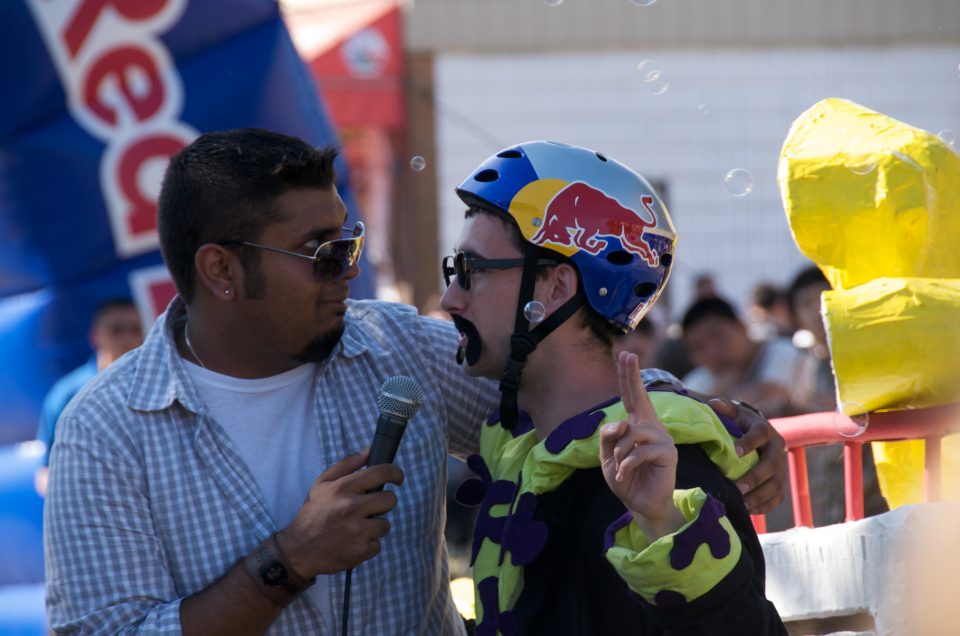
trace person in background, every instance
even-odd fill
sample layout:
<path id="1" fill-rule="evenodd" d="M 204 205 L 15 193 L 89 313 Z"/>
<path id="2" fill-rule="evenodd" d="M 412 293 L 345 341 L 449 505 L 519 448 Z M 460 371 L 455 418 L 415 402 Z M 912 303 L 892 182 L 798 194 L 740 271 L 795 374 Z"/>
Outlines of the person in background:
<path id="1" fill-rule="evenodd" d="M 637 355 L 622 351 L 616 361 L 612 357 L 613 340 L 634 329 L 660 296 L 672 266 L 676 234 L 665 206 L 647 181 L 627 167 L 593 150 L 546 142 L 529 142 L 503 150 L 480 165 L 456 190 L 469 209 L 454 254 L 443 259 L 448 288 L 441 301 L 460 330 L 464 369 L 472 376 L 500 379 L 501 407 L 481 424 L 480 453 L 467 460 L 479 477 L 460 491 L 479 507 L 472 552 L 479 636 L 526 634 L 639 634 L 786 635 L 776 610 L 764 596 L 764 555 L 734 482 L 757 458 L 735 453 L 740 431 L 726 427 L 708 405 L 684 394 L 683 388 L 640 370 Z"/>
<path id="2" fill-rule="evenodd" d="M 794 341 L 803 343 L 815 361 L 813 380 L 805 385 L 806 392 L 798 397 L 798 405 L 802 412 L 830 411 L 836 409 L 836 392 L 825 328 L 821 315 L 821 294 L 832 287 L 818 267 L 812 266 L 802 270 L 796 274 L 787 291 L 787 298 L 790 314 L 797 331 L 802 333 Z"/>
<path id="3" fill-rule="evenodd" d="M 55 441 L 57 420 L 70 401 L 91 379 L 124 354 L 142 344 L 143 334 L 141 316 L 132 301 L 126 298 L 117 298 L 101 302 L 96 308 L 88 334 L 88 341 L 93 351 L 89 360 L 57 381 L 46 395 L 42 405 L 36 438 L 44 443 L 46 448 L 42 462 L 35 475 L 35 484 L 38 494 L 45 496 L 47 487 L 50 452 Z"/>
<path id="4" fill-rule="evenodd" d="M 769 418 L 796 413 L 796 395 L 804 389 L 797 384 L 809 378 L 812 363 L 808 356 L 785 339 L 777 338 L 761 343 L 750 338 L 746 324 L 740 319 L 732 305 L 721 298 L 707 298 L 695 302 L 686 312 L 682 322 L 684 343 L 697 367 L 682 379 L 689 389 L 709 395 L 719 395 L 748 402 L 758 408 Z"/>
<path id="5" fill-rule="evenodd" d="M 798 412 L 805 413 L 837 410 L 836 390 L 824 324 L 821 314 L 821 295 L 832 288 L 819 268 L 811 266 L 798 272 L 788 288 L 787 297 L 792 318 L 798 329 L 810 333 L 809 351 L 815 363 L 810 378 L 799 384 L 804 390 L 795 401 Z M 841 523 L 845 520 L 843 461 L 843 446 L 839 444 L 809 447 L 806 452 L 807 468 L 814 525 L 819 526 Z M 863 444 L 863 472 L 864 516 L 871 516 L 888 511 L 888 507 L 881 494 L 870 444 Z M 768 516 L 768 529 L 772 531 L 784 529 L 783 510 L 789 510 L 791 505 L 789 496 L 776 511 Z"/>
<path id="6" fill-rule="evenodd" d="M 624 351 L 635 354 L 640 362 L 641 368 L 647 368 L 654 367 L 654 359 L 658 345 L 657 328 L 654 322 L 647 317 L 641 321 L 634 329 L 614 339 L 613 346 L 613 354 L 615 359 L 619 357 L 620 352 Z"/>
<path id="7" fill-rule="evenodd" d="M 760 282 L 755 286 L 752 303 L 747 312 L 747 318 L 751 338 L 758 340 L 767 340 L 778 337 L 787 338 L 792 337 L 794 330 L 786 294 L 782 289 L 769 282 Z"/>
<path id="8" fill-rule="evenodd" d="M 695 300 L 699 300 L 709 298 L 715 298 L 719 296 L 716 280 L 712 273 L 704 272 L 697 275 L 694 281 L 694 296 Z"/>

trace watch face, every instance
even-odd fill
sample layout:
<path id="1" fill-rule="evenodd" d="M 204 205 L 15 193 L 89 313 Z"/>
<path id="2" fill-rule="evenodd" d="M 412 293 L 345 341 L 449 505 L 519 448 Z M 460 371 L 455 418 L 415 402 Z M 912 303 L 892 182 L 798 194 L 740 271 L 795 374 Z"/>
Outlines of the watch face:
<path id="1" fill-rule="evenodd" d="M 274 559 L 270 559 L 259 566 L 258 573 L 263 583 L 268 586 L 273 587 L 282 585 L 287 582 L 288 576 L 288 572 L 282 563 Z"/>

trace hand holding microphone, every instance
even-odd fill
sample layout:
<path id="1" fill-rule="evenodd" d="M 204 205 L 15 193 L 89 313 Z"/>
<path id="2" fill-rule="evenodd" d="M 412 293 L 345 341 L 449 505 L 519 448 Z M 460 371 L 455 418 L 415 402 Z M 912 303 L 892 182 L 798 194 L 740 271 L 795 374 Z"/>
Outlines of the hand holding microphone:
<path id="1" fill-rule="evenodd" d="M 405 376 L 394 376 L 385 381 L 380 390 L 378 401 L 380 412 L 373 441 L 369 450 L 346 457 L 327 469 L 312 485 L 305 502 L 292 522 L 277 534 L 278 545 L 291 567 L 302 577 L 309 578 L 319 574 L 338 572 L 354 567 L 376 555 L 381 548 L 379 539 L 389 533 L 390 523 L 382 517 L 396 506 L 397 498 L 392 491 L 382 491 L 387 482 L 400 486 L 404 478 L 402 471 L 392 463 L 408 421 L 416 414 L 422 399 L 422 391 L 417 381 Z"/>

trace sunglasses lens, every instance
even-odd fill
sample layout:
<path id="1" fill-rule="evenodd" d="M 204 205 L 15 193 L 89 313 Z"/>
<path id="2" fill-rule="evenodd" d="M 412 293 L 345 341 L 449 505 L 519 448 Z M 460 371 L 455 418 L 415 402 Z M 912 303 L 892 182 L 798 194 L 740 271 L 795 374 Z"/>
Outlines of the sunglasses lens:
<path id="1" fill-rule="evenodd" d="M 445 256 L 442 260 L 441 265 L 441 270 L 444 277 L 445 283 L 448 288 L 451 283 L 451 276 L 456 272 L 452 263 L 453 257 L 449 256 Z"/>
<path id="2" fill-rule="evenodd" d="M 356 264 L 362 251 L 363 243 L 363 238 L 355 238 L 351 239 L 343 239 L 332 241 L 321 246 L 316 255 L 313 269 L 315 278 L 322 280 L 337 279 L 343 276 Z"/>
<path id="3" fill-rule="evenodd" d="M 465 253 L 459 251 L 454 258 L 454 268 L 456 272 L 458 282 L 461 288 L 461 289 L 468 290 L 470 286 L 469 272 L 468 272 Z"/>

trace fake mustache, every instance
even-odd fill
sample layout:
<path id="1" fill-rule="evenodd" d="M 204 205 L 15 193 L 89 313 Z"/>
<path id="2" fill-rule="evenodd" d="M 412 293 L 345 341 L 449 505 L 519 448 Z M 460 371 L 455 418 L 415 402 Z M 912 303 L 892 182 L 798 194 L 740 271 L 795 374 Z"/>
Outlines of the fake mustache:
<path id="1" fill-rule="evenodd" d="M 479 358 L 482 348 L 480 336 L 475 326 L 469 321 L 457 315 L 452 315 L 452 319 L 457 329 L 467 337 L 467 347 L 459 346 L 457 353 L 457 360 L 458 364 L 462 364 L 465 359 L 469 366 L 475 365 Z"/>

